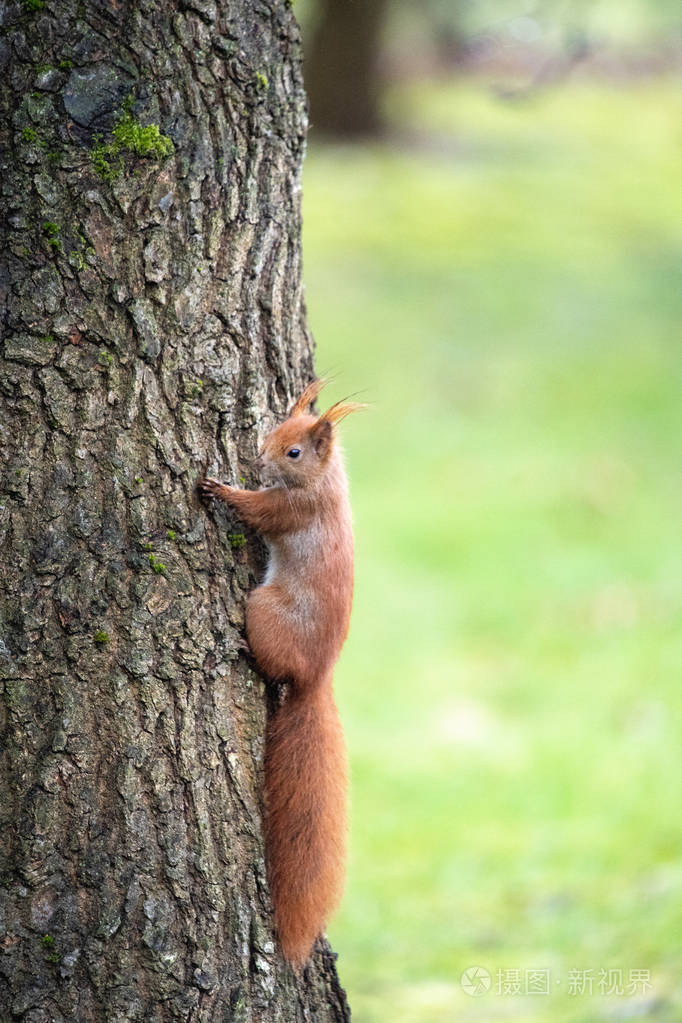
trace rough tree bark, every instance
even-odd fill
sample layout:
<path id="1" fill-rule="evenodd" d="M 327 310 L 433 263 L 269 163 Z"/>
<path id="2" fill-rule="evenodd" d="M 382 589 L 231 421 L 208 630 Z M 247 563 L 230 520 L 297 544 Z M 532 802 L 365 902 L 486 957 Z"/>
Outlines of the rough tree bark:
<path id="1" fill-rule="evenodd" d="M 0 63 L 4 85 L 0 113 L 2 224 L 0 423 L 2 453 L 1 566 L 0 1019 L 30 1023 L 154 1021 L 343 1021 L 349 1015 L 326 941 L 299 979 L 281 960 L 273 936 L 260 827 L 266 689 L 239 649 L 245 595 L 262 565 L 262 549 L 227 512 L 202 506 L 193 488 L 203 472 L 251 480 L 248 464 L 260 440 L 312 372 L 312 351 L 302 303 L 299 192 L 306 123 L 297 28 L 286 0 L 23 0 L 3 6 Z"/>

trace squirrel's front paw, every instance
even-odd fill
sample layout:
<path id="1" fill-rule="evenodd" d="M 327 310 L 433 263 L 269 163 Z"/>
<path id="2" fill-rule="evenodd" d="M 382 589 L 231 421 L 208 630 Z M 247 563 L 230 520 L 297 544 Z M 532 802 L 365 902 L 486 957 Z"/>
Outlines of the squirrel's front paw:
<path id="1" fill-rule="evenodd" d="M 211 497 L 219 499 L 225 499 L 230 490 L 229 486 L 221 483 L 217 480 L 213 478 L 208 478 L 198 481 L 197 488 L 202 497 Z"/>

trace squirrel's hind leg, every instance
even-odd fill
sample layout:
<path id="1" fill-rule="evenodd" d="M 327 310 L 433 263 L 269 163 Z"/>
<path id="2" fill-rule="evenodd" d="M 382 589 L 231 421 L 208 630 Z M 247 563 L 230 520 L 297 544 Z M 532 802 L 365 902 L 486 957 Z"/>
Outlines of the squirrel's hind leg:
<path id="1" fill-rule="evenodd" d="M 291 613 L 287 608 L 287 598 L 275 583 L 258 587 L 249 597 L 246 610 L 246 628 L 250 648 L 260 669 L 272 680 L 293 682 L 304 686 L 315 681 L 319 673 L 314 659 L 307 650 Z"/>

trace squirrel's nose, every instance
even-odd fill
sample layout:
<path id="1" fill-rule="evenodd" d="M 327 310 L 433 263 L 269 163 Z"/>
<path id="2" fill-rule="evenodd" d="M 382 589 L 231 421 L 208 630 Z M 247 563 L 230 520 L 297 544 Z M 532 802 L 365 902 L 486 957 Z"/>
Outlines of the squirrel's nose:
<path id="1" fill-rule="evenodd" d="M 265 467 L 265 462 L 262 455 L 255 459 L 254 463 L 254 468 L 258 471 L 262 471 Z"/>

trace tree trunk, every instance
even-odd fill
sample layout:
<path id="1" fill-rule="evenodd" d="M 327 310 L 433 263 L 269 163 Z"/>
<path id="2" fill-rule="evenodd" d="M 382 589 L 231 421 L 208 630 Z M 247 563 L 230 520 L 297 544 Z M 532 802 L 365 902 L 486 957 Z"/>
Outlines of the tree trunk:
<path id="1" fill-rule="evenodd" d="M 381 37 L 387 5 L 386 0 L 321 0 L 319 18 L 305 60 L 305 79 L 310 101 L 312 127 L 316 132 L 339 137 L 364 137 L 380 134 L 384 124 L 380 108 L 381 84 L 379 64 Z"/>
<path id="2" fill-rule="evenodd" d="M 240 649 L 245 595 L 262 568 L 261 545 L 229 513 L 198 501 L 194 483 L 205 472 L 253 482 L 248 464 L 265 432 L 312 374 L 312 350 L 302 303 L 299 194 L 306 125 L 297 28 L 286 0 L 186 0 L 25 0 L 4 6 L 0 66 L 5 86 L 0 113 L 3 266 L 0 286 L 3 334 L 0 421 L 2 452 L 0 650 L 1 793 L 0 1020 L 33 1023 L 346 1020 L 349 1014 L 326 941 L 299 978 L 282 960 L 273 936 L 261 830 L 265 687 Z"/>

